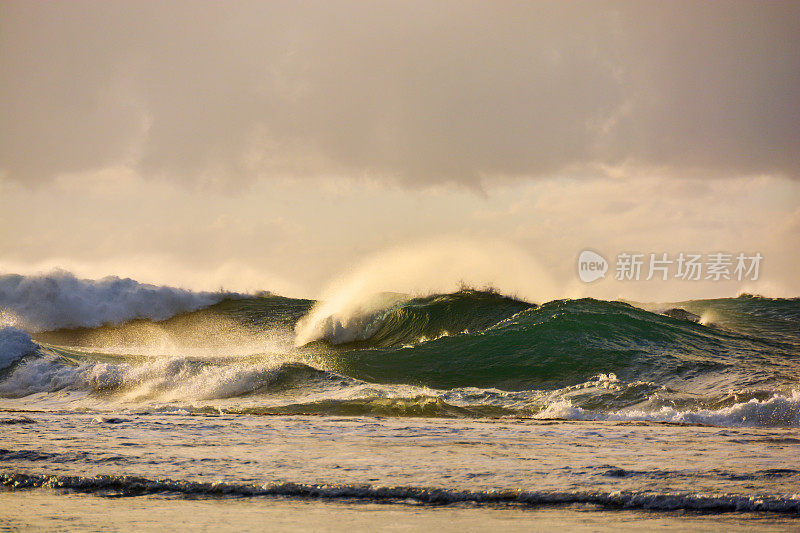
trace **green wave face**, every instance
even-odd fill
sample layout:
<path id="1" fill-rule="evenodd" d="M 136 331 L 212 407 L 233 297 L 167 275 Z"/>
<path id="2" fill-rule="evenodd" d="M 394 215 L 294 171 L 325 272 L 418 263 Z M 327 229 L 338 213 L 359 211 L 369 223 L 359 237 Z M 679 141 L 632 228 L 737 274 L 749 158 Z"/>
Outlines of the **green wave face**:
<path id="1" fill-rule="evenodd" d="M 467 290 L 458 293 L 411 299 L 394 306 L 378 316 L 370 337 L 363 341 L 354 342 L 347 345 L 349 349 L 366 348 L 385 348 L 422 342 L 459 333 L 467 334 L 480 332 L 522 311 L 537 306 L 490 292 Z"/>
<path id="2" fill-rule="evenodd" d="M 775 332 L 762 338 L 659 315 L 622 303 L 583 299 L 551 302 L 539 307 L 530 306 L 479 331 L 461 333 L 410 346 L 397 342 L 387 347 L 378 347 L 399 334 L 395 328 L 399 320 L 411 313 L 401 308 L 385 322 L 374 344 L 366 343 L 346 347 L 336 355 L 337 369 L 349 375 L 370 381 L 415 383 L 440 388 L 465 387 L 494 387 L 510 390 L 563 386 L 586 380 L 599 373 L 613 372 L 623 379 L 654 381 L 663 383 L 690 382 L 699 390 L 749 381 L 751 386 L 762 380 L 764 364 L 783 372 L 797 371 L 798 353 L 791 344 L 777 342 Z M 424 324 L 446 322 L 446 317 L 435 314 L 442 308 L 435 306 L 415 315 L 421 323 L 409 329 L 421 329 Z M 512 306 L 503 302 L 502 311 Z M 715 371 L 714 379 L 705 379 Z"/>

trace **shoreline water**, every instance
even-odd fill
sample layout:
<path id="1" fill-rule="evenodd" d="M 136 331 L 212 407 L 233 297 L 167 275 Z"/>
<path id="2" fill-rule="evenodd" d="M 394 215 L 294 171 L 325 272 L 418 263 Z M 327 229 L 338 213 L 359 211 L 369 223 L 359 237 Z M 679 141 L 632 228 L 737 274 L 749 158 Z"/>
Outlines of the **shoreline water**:
<path id="1" fill-rule="evenodd" d="M 4 511 L 0 519 L 0 530 L 43 530 L 162 531 L 166 528 L 180 527 L 197 531 L 226 530 L 316 531 L 347 532 L 366 530 L 377 531 L 417 531 L 426 530 L 463 532 L 492 530 L 517 531 L 564 529 L 571 531 L 717 531 L 743 529 L 750 531 L 791 531 L 800 526 L 798 519 L 757 513 L 730 513 L 722 515 L 695 514 L 678 512 L 666 513 L 627 510 L 605 511 L 578 506 L 534 509 L 473 507 L 464 505 L 430 506 L 276 498 L 236 499 L 221 498 L 182 500 L 164 496 L 147 496 L 127 498 L 111 498 L 43 489 L 18 491 L 0 490 L 0 504 Z"/>
<path id="2" fill-rule="evenodd" d="M 580 506 L 599 512 L 638 511 L 654 513 L 759 514 L 800 518 L 799 472 L 794 465 L 800 448 L 800 432 L 793 428 L 736 428 L 649 423 L 504 419 L 446 419 L 307 416 L 198 415 L 141 413 L 29 412 L 14 415 L 20 422 L 5 425 L 0 453 L 0 477 L 3 486 L 21 491 L 56 489 L 124 499 L 170 496 L 171 500 L 281 498 L 335 502 L 396 503 L 415 506 L 463 505 L 506 510 Z"/>

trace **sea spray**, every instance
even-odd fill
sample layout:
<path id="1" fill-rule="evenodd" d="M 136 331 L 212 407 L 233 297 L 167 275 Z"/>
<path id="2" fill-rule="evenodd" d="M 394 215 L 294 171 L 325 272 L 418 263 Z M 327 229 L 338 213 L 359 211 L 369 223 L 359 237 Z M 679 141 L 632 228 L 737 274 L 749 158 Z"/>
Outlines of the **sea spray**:
<path id="1" fill-rule="evenodd" d="M 0 326 L 0 371 L 11 365 L 24 356 L 35 352 L 37 347 L 28 334 L 21 330 L 7 326 Z"/>
<path id="2" fill-rule="evenodd" d="M 202 292 L 198 293 L 176 288 L 143 284 L 135 281 L 111 276 L 98 280 L 79 279 L 69 272 L 57 271 L 48 274 L 26 276 L 11 274 L 0 275 L 0 308 L 7 322 L 31 332 L 74 327 L 94 327 L 109 323 L 119 323 L 138 318 L 161 320 L 182 312 L 195 310 L 218 302 L 231 294 Z"/>
<path id="3" fill-rule="evenodd" d="M 318 304 L 296 327 L 296 345 L 301 346 L 315 340 L 326 338 L 338 343 L 364 339 L 362 334 L 353 331 L 371 322 L 375 314 L 395 304 L 400 299 L 455 291 L 464 286 L 477 287 L 491 287 L 499 292 L 529 301 L 545 301 L 562 296 L 557 285 L 546 273 L 531 254 L 512 245 L 498 241 L 479 241 L 455 238 L 435 240 L 421 245 L 399 247 L 374 255 L 336 279 L 323 291 Z M 395 294 L 395 298 L 375 299 L 380 294 L 388 295 Z"/>

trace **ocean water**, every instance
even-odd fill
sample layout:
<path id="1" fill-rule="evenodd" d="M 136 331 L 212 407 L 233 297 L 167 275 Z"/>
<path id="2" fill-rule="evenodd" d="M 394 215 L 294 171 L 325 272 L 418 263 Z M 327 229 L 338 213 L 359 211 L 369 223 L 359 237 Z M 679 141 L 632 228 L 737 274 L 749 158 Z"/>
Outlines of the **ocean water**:
<path id="1" fill-rule="evenodd" d="M 468 289 L 449 294 L 410 295 L 386 293 L 344 302 L 317 302 L 268 294 L 196 293 L 113 278 L 86 282 L 64 272 L 38 277 L 0 275 L 0 506 L 8 511 L 0 528 L 125 529 L 125 524 L 162 528 L 179 520 L 189 527 L 257 528 L 267 522 L 280 529 L 421 528 L 464 530 L 545 528 L 567 524 L 572 529 L 722 529 L 737 527 L 771 530 L 800 528 L 800 300 L 743 295 L 736 298 L 648 304 L 587 299 L 531 303 L 493 292 Z M 81 509 L 97 509 L 94 523 Z"/>

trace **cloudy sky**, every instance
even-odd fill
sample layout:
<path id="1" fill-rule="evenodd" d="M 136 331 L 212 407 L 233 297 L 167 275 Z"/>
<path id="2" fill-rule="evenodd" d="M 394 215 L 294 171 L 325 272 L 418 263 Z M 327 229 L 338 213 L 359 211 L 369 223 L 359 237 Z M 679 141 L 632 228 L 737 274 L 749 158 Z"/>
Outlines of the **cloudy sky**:
<path id="1" fill-rule="evenodd" d="M 460 279 L 497 286 L 535 299 L 582 294 L 652 300 L 734 295 L 743 290 L 777 296 L 800 296 L 800 2 L 423 2 L 3 2 L 0 6 L 0 272 L 31 272 L 63 267 L 87 278 L 113 274 L 196 288 L 268 289 L 293 295 L 318 296 L 337 279 L 371 278 L 378 289 L 408 290 L 443 287 Z M 621 253 L 761 253 L 765 258 L 757 281 L 617 281 L 612 279 L 615 255 Z M 576 257 L 586 247 L 600 252 L 612 262 L 609 278 L 587 286 L 577 279 Z"/>

